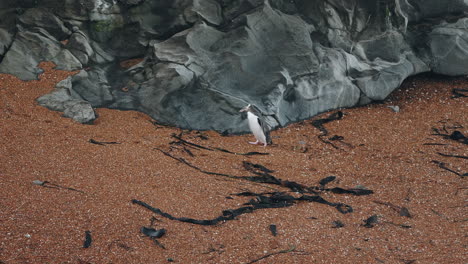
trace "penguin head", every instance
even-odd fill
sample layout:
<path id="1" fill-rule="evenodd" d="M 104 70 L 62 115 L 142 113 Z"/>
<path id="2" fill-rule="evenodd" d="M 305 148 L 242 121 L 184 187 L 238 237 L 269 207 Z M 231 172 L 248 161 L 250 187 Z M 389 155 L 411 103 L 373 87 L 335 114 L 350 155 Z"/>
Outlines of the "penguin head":
<path id="1" fill-rule="evenodd" d="M 245 107 L 243 108 L 238 112 L 246 112 L 251 111 L 251 104 L 249 104 Z"/>

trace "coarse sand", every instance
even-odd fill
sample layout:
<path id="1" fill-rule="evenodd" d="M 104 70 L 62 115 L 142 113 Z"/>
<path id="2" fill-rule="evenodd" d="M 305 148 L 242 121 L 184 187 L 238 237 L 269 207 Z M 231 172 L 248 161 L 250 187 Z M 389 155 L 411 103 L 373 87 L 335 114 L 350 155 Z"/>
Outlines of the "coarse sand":
<path id="1" fill-rule="evenodd" d="M 322 132 L 312 125 L 312 121 L 328 117 L 337 110 L 272 131 L 273 145 L 265 147 L 247 144 L 254 139 L 252 135 L 223 136 L 213 131 L 189 131 L 162 126 L 143 113 L 96 108 L 98 119 L 91 125 L 80 124 L 38 105 L 35 99 L 53 90 L 56 83 L 75 73 L 57 70 L 52 63 L 41 63 L 44 72 L 38 81 L 23 82 L 11 75 L 0 74 L 0 263 L 322 263 L 467 263 L 467 219 L 466 202 L 467 144 L 448 138 L 455 131 L 468 135 L 468 110 L 466 97 L 453 97 L 452 89 L 468 89 L 467 77 L 450 78 L 425 74 L 409 78 L 382 103 L 342 110 L 343 118 L 322 125 L 329 134 L 321 136 Z M 200 225 L 169 219 L 131 201 L 137 199 L 178 218 L 215 219 L 225 210 L 242 207 L 255 197 L 235 195 L 248 192 L 268 195 L 281 193 L 295 198 L 302 195 L 283 186 L 256 182 L 228 176 L 252 176 L 253 172 L 246 170 L 244 161 L 261 165 L 273 171 L 265 174 L 316 189 L 320 197 L 330 202 L 350 205 L 354 211 L 344 214 L 331 205 L 298 200 L 290 207 L 260 209 L 214 225 Z M 323 190 L 335 187 L 374 191 L 369 195 L 341 194 Z M 139 232 L 143 226 L 167 230 L 161 238 L 152 239 Z M 334 175 L 335 179 L 320 190 L 319 180 Z M 83 248 L 86 230 L 91 236 L 89 247 Z M 248 152 L 262 152 L 270 155 L 236 155 Z M 372 216 L 375 221 L 366 227 L 364 221 Z M 120 144 L 94 144 L 98 142 L 116 142 Z M 399 106 L 398 113 L 388 106 Z M 177 140 L 173 135 L 180 135 L 184 141 Z M 276 226 L 276 237 L 270 226 Z M 219 148 L 237 153 L 222 152 Z"/>

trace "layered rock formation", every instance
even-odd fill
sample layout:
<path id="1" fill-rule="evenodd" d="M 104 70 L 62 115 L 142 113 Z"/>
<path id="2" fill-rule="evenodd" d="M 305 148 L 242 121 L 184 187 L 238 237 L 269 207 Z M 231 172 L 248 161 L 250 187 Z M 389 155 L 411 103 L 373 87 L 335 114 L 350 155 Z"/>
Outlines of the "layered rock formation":
<path id="1" fill-rule="evenodd" d="M 39 103 L 54 110 L 62 111 L 79 122 L 90 122 L 94 117 L 91 108 L 102 107 L 139 110 L 148 114 L 160 122 L 189 129 L 210 129 L 230 133 L 244 132 L 248 129 L 244 117 L 237 111 L 248 103 L 255 104 L 263 111 L 272 127 L 281 126 L 310 117 L 327 110 L 358 105 L 384 99 L 408 76 L 427 71 L 448 75 L 468 75 L 468 2 L 463 0 L 375 0 L 176 0 L 172 1 L 118 0 L 85 0 L 79 1 L 37 0 L 9 1 L 0 2 L 0 72 L 13 74 L 24 80 L 35 79 L 40 71 L 36 65 L 42 60 L 54 61 L 59 69 L 75 70 L 82 69 L 80 73 L 58 87 L 53 93 L 40 98 Z M 126 67 L 128 60 L 136 58 L 139 63 Z"/>

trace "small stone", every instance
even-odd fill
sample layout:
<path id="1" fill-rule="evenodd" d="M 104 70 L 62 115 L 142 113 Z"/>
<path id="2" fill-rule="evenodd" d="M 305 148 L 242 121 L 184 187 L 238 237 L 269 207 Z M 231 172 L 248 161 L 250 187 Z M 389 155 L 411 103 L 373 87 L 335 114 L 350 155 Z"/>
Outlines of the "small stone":
<path id="1" fill-rule="evenodd" d="M 332 228 L 339 228 L 344 227 L 344 225 L 341 221 L 337 220 L 338 221 L 333 221 L 332 224 Z"/>
<path id="2" fill-rule="evenodd" d="M 358 184 L 358 186 L 357 184 L 355 188 L 357 189 L 366 190 L 368 189 L 364 186 L 364 185 Z"/>
<path id="3" fill-rule="evenodd" d="M 386 106 L 391 109 L 395 112 L 400 112 L 400 110 L 399 106 Z"/>
<path id="4" fill-rule="evenodd" d="M 35 185 L 44 185 L 45 182 L 43 181 L 38 180 L 34 180 L 33 183 Z"/>

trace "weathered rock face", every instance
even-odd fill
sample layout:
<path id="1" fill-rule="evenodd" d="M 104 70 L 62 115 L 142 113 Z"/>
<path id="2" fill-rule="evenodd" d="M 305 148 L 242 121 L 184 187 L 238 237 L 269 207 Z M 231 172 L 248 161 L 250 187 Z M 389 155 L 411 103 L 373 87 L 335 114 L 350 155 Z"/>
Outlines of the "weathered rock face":
<path id="1" fill-rule="evenodd" d="M 57 111 L 64 112 L 64 116 L 71 118 L 76 121 L 82 123 L 90 123 L 95 120 L 96 116 L 94 111 L 90 103 L 82 99 L 80 95 L 75 92 L 72 88 L 71 76 L 66 79 L 61 81 L 56 85 L 55 90 L 50 93 L 45 95 L 38 98 L 37 101 L 40 105 L 44 106 L 52 110 Z"/>
<path id="2" fill-rule="evenodd" d="M 26 1 L 1 1 L 0 14 L 5 18 L 0 21 L 0 72 L 11 73 L 25 80 L 37 78 L 37 64 L 42 60 L 52 60 L 62 69 L 83 69 L 70 80 L 70 88 L 60 88 L 39 100 L 42 105 L 60 111 L 80 122 L 89 122 L 94 116 L 91 106 L 138 110 L 147 113 L 160 122 L 192 129 L 212 129 L 231 133 L 247 131 L 246 118 L 237 112 L 248 103 L 254 103 L 263 111 L 272 127 L 308 118 L 326 110 L 357 105 L 385 99 L 408 76 L 427 71 L 450 75 L 468 75 L 468 2 L 463 0 L 440 1 L 436 0 L 300 0 L 296 1 L 276 0 L 178 0 L 171 1 L 111 0 L 60 1 L 56 0 Z M 141 62 L 131 67 L 121 67 L 122 62 L 132 58 L 140 58 Z"/>

